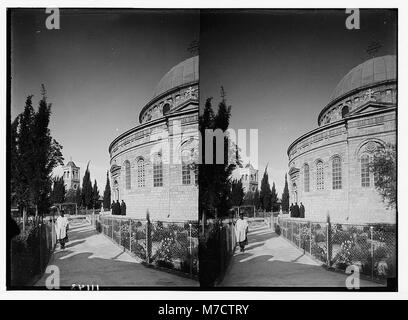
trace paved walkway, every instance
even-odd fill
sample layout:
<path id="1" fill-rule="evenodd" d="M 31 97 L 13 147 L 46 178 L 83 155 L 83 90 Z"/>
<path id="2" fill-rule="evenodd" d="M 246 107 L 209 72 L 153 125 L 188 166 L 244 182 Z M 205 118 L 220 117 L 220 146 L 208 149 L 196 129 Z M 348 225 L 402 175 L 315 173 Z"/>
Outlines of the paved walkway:
<path id="1" fill-rule="evenodd" d="M 347 275 L 326 270 L 311 258 L 287 241 L 270 230 L 264 223 L 255 225 L 251 225 L 248 235 L 248 245 L 245 252 L 241 253 L 237 249 L 222 283 L 221 286 L 260 287 L 345 287 Z M 370 281 L 360 280 L 360 287 L 373 286 L 381 286 L 378 284 Z"/>
<path id="2" fill-rule="evenodd" d="M 58 266 L 60 270 L 60 287 L 70 287 L 74 284 L 95 285 L 112 287 L 113 286 L 164 286 L 168 287 L 181 286 L 199 286 L 198 281 L 186 278 L 173 274 L 149 268 L 142 265 L 134 258 L 102 235 L 97 233 L 87 221 L 75 226 L 71 226 L 69 233 L 70 240 L 63 251 L 59 249 L 55 252 L 49 264 Z M 45 286 L 45 280 L 49 274 L 44 274 L 42 278 L 36 283 L 36 286 Z"/>

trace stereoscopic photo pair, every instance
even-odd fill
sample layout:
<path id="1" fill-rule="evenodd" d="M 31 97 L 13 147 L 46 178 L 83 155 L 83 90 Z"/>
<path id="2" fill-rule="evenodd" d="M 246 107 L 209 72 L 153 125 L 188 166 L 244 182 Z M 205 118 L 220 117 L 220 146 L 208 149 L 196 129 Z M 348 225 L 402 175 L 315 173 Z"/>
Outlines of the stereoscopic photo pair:
<path id="1" fill-rule="evenodd" d="M 8 242 L 8 289 L 80 290 L 129 289 L 216 290 L 348 290 L 395 291 L 397 281 L 397 198 L 396 194 L 397 86 L 397 10 L 384 9 L 302 10 L 183 10 L 36 8 L 8 8 L 8 128 L 7 132 Z"/>

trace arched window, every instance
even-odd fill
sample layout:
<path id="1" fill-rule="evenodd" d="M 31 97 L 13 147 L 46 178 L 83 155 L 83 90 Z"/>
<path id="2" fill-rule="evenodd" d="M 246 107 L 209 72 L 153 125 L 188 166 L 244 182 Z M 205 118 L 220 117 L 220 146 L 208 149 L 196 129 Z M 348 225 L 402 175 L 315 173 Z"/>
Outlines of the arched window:
<path id="1" fill-rule="evenodd" d="M 170 105 L 171 104 L 167 103 L 163 106 L 163 115 L 166 115 L 170 110 Z"/>
<path id="2" fill-rule="evenodd" d="M 304 166 L 304 190 L 305 192 L 309 192 L 310 188 L 310 179 L 309 170 L 309 166 L 310 165 L 306 164 Z"/>
<path id="3" fill-rule="evenodd" d="M 324 176 L 323 163 L 322 161 L 318 161 L 316 164 L 316 184 L 317 190 L 323 190 L 324 188 Z"/>
<path id="4" fill-rule="evenodd" d="M 191 171 L 190 165 L 191 159 L 190 151 L 188 150 L 183 150 L 181 155 L 182 165 L 182 184 L 185 185 L 190 185 L 191 183 L 191 174 L 190 169 Z"/>
<path id="5" fill-rule="evenodd" d="M 349 108 L 347 105 L 343 107 L 341 112 L 342 114 L 342 118 L 344 118 L 349 112 Z"/>
<path id="6" fill-rule="evenodd" d="M 131 173 L 130 162 L 126 160 L 125 163 L 125 186 L 127 190 L 131 189 Z"/>
<path id="7" fill-rule="evenodd" d="M 363 155 L 361 158 L 361 186 L 364 187 L 370 187 L 370 183 L 369 164 L 369 156 L 367 155 Z"/>
<path id="8" fill-rule="evenodd" d="M 137 177 L 138 187 L 145 187 L 145 163 L 144 159 L 139 159 L 137 162 Z"/>
<path id="9" fill-rule="evenodd" d="M 163 185 L 163 168 L 161 154 L 157 153 L 159 154 L 156 154 L 153 160 L 153 186 L 156 187 L 162 187 Z"/>
<path id="10" fill-rule="evenodd" d="M 332 163 L 332 188 L 335 189 L 341 189 L 342 187 L 342 178 L 341 161 L 340 157 L 337 156 L 333 158 Z"/>

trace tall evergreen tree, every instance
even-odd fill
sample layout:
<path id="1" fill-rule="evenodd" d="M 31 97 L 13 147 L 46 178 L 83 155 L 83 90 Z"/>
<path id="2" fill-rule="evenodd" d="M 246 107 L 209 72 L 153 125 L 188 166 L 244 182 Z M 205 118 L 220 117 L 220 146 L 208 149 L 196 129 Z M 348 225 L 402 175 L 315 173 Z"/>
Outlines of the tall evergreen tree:
<path id="1" fill-rule="evenodd" d="M 64 203 L 65 201 L 65 186 L 64 181 L 62 175 L 61 177 L 57 177 L 53 178 L 53 185 L 50 199 L 52 204 L 57 203 Z"/>
<path id="2" fill-rule="evenodd" d="M 65 198 L 65 202 L 68 203 L 76 203 L 77 201 L 77 188 L 76 190 L 71 188 L 66 193 Z"/>
<path id="3" fill-rule="evenodd" d="M 212 107 L 212 98 L 207 98 L 204 108 L 203 113 L 200 117 L 199 122 L 199 128 L 202 139 L 201 143 L 202 157 L 202 163 L 199 167 L 199 185 L 200 189 L 199 196 L 199 207 L 200 219 L 205 212 L 205 216 L 213 216 L 216 210 L 218 217 L 228 216 L 232 204 L 231 199 L 231 182 L 230 177 L 232 172 L 239 163 L 235 156 L 236 150 L 227 136 L 224 136 L 224 148 L 223 152 L 224 163 L 217 164 L 216 160 L 217 156 L 216 143 L 215 139 L 212 141 L 205 141 L 205 131 L 208 129 L 214 130 L 219 129 L 225 132 L 228 128 L 231 111 L 231 107 L 227 106 L 225 96 L 223 89 L 221 93 L 222 99 L 218 106 L 217 114 L 215 116 Z M 206 145 L 209 143 L 213 144 L 213 159 L 212 163 L 206 163 L 205 155 Z"/>
<path id="4" fill-rule="evenodd" d="M 38 206 L 38 211 L 42 214 L 48 211 L 50 204 L 49 198 L 52 182 L 52 170 L 59 165 L 63 165 L 63 159 L 61 151 L 62 147 L 60 144 L 51 137 L 49 126 L 51 111 L 51 104 L 47 102 L 47 98 L 44 85 L 42 85 L 42 98 L 39 103 L 38 112 L 35 114 L 33 124 L 33 145 L 35 150 L 34 157 L 34 176 L 31 182 L 32 186 L 32 195 L 34 199 L 34 204 Z"/>
<path id="5" fill-rule="evenodd" d="M 253 204 L 257 210 L 260 208 L 260 199 L 259 201 L 260 196 L 258 188 L 257 188 L 255 192 L 254 191 L 254 195 L 253 198 L 254 196 Z"/>
<path id="6" fill-rule="evenodd" d="M 94 208 L 98 209 L 100 205 L 99 200 L 100 195 L 99 192 L 96 179 L 95 178 L 94 182 L 92 194 L 93 198 L 93 208 Z"/>
<path id="7" fill-rule="evenodd" d="M 82 204 L 85 208 L 90 209 L 92 209 L 93 203 L 93 194 L 92 196 L 93 190 L 92 185 L 90 177 L 89 165 L 89 161 L 83 178 L 82 187 L 82 195 L 81 193 L 82 200 Z"/>
<path id="8" fill-rule="evenodd" d="M 250 191 L 247 191 L 244 196 L 244 198 L 242 204 L 245 205 L 254 205 L 254 193 Z"/>
<path id="9" fill-rule="evenodd" d="M 19 208 L 20 212 L 28 208 L 31 203 L 30 181 L 32 177 L 34 166 L 32 157 L 34 152 L 32 136 L 34 114 L 35 114 L 32 104 L 32 95 L 29 95 L 26 100 L 24 110 L 14 121 L 11 127 L 12 131 L 11 138 L 12 136 L 11 147 L 12 151 L 11 174 L 11 191 L 15 196 L 15 200 Z"/>
<path id="10" fill-rule="evenodd" d="M 282 211 L 284 212 L 288 212 L 289 210 L 289 191 L 288 187 L 287 174 L 285 174 L 285 184 L 284 189 L 282 195 Z"/>
<path id="11" fill-rule="evenodd" d="M 106 184 L 103 197 L 103 205 L 104 209 L 109 210 L 110 210 L 111 204 L 111 192 L 109 176 L 109 172 L 107 170 L 107 177 Z"/>
<path id="12" fill-rule="evenodd" d="M 75 197 L 75 201 L 77 205 L 78 208 L 81 207 L 82 203 L 82 192 L 80 186 L 78 186 L 76 190 Z"/>
<path id="13" fill-rule="evenodd" d="M 278 195 L 276 191 L 275 183 L 273 182 L 271 193 L 271 206 L 272 212 L 275 212 L 279 210 L 278 199 Z"/>
<path id="14" fill-rule="evenodd" d="M 32 105 L 32 95 L 27 97 L 24 110 L 13 122 L 11 128 L 11 155 L 16 162 L 11 166 L 11 183 L 13 198 L 21 210 L 36 206 L 40 215 L 47 213 L 50 203 L 50 195 L 52 188 L 52 172 L 55 167 L 63 164 L 63 159 L 61 151 L 62 147 L 56 140 L 52 139 L 48 126 L 49 126 L 51 111 L 51 104 L 48 103 L 44 86 L 42 86 L 42 98 L 39 103 L 38 111 L 34 112 Z"/>
<path id="15" fill-rule="evenodd" d="M 243 202 L 244 196 L 244 191 L 241 180 L 233 180 L 231 183 L 231 202 L 233 206 L 241 206 Z"/>
<path id="16" fill-rule="evenodd" d="M 267 165 L 266 167 L 261 181 L 260 200 L 260 204 L 262 209 L 268 212 L 271 211 L 271 194 L 272 194 L 270 186 L 269 181 L 267 170 Z"/>

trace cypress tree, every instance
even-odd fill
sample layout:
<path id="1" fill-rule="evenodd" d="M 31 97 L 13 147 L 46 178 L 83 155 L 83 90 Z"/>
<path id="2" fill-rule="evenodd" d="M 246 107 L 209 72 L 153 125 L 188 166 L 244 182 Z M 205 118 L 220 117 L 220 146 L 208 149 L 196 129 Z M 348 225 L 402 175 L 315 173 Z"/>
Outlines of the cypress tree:
<path id="1" fill-rule="evenodd" d="M 89 165 L 89 161 L 83 178 L 82 187 L 82 191 L 81 195 L 82 201 L 82 205 L 87 209 L 91 209 L 93 205 L 93 196 L 92 194 L 93 190 L 91 181 L 90 176 Z"/>
<path id="2" fill-rule="evenodd" d="M 256 191 L 254 193 L 253 205 L 255 206 L 257 210 L 260 208 L 260 198 L 259 200 L 260 196 L 259 191 L 257 188 Z"/>
<path id="3" fill-rule="evenodd" d="M 289 210 L 289 192 L 287 178 L 287 174 L 285 174 L 285 184 L 284 189 L 282 195 L 282 211 L 284 212 L 288 212 Z"/>
<path id="4" fill-rule="evenodd" d="M 271 192 L 271 208 L 273 212 L 274 212 L 278 211 L 279 207 L 277 201 L 278 203 L 278 196 L 276 190 L 275 184 L 273 181 L 273 184 Z"/>
<path id="5" fill-rule="evenodd" d="M 111 204 L 111 190 L 110 185 L 109 174 L 107 170 L 107 177 L 106 184 L 103 197 L 103 205 L 104 209 L 109 210 L 110 210 Z"/>
<path id="6" fill-rule="evenodd" d="M 53 187 L 51 193 L 51 202 L 52 204 L 57 203 L 64 203 L 65 201 L 65 186 L 64 181 L 62 176 L 60 177 L 55 177 L 53 180 Z M 68 197 L 68 192 L 67 194 L 67 199 Z"/>
<path id="7" fill-rule="evenodd" d="M 202 157 L 202 163 L 199 167 L 199 210 L 200 218 L 205 214 L 212 217 L 216 209 L 218 217 L 228 216 L 232 204 L 231 197 L 231 184 L 230 177 L 232 172 L 239 163 L 239 160 L 231 161 L 231 155 L 235 156 L 236 150 L 227 137 L 224 137 L 224 162 L 220 164 L 216 163 L 217 152 L 216 147 L 216 140 L 210 141 L 205 141 L 205 133 L 206 129 L 210 129 L 214 130 L 219 129 L 224 132 L 228 129 L 231 112 L 231 107 L 226 105 L 225 93 L 222 88 L 221 93 L 222 99 L 218 106 L 217 114 L 215 116 L 212 106 L 212 98 L 207 98 L 203 112 L 199 119 L 199 128 L 202 139 L 201 143 Z M 212 163 L 205 163 L 205 146 L 209 143 L 213 143 L 213 159 Z"/>
<path id="8" fill-rule="evenodd" d="M 270 186 L 269 181 L 267 170 L 267 166 L 266 166 L 261 182 L 260 201 L 260 205 L 264 211 L 271 211 L 271 194 L 272 194 Z"/>
<path id="9" fill-rule="evenodd" d="M 243 202 L 244 196 L 244 192 L 241 180 L 233 180 L 231 184 L 231 202 L 233 206 L 241 206 Z"/>
<path id="10" fill-rule="evenodd" d="M 78 186 L 78 188 L 76 190 L 75 197 L 75 201 L 77 205 L 78 208 L 81 207 L 82 203 L 82 194 L 80 186 Z"/>
<path id="11" fill-rule="evenodd" d="M 52 174 L 53 169 L 59 165 L 63 165 L 63 159 L 61 151 L 62 147 L 58 142 L 51 137 L 49 126 L 51 111 L 51 105 L 47 101 L 46 92 L 44 86 L 42 86 L 42 98 L 39 103 L 38 111 L 34 112 L 32 105 L 32 94 L 27 97 L 24 110 L 13 122 L 11 128 L 11 154 L 13 161 L 11 168 L 11 183 L 13 199 L 20 209 L 36 206 L 40 215 L 47 213 L 49 209 L 51 192 L 53 183 Z"/>
<path id="12" fill-rule="evenodd" d="M 99 198 L 100 196 L 99 191 L 97 185 L 96 179 L 95 178 L 94 182 L 92 194 L 93 198 L 93 208 L 99 208 Z"/>

